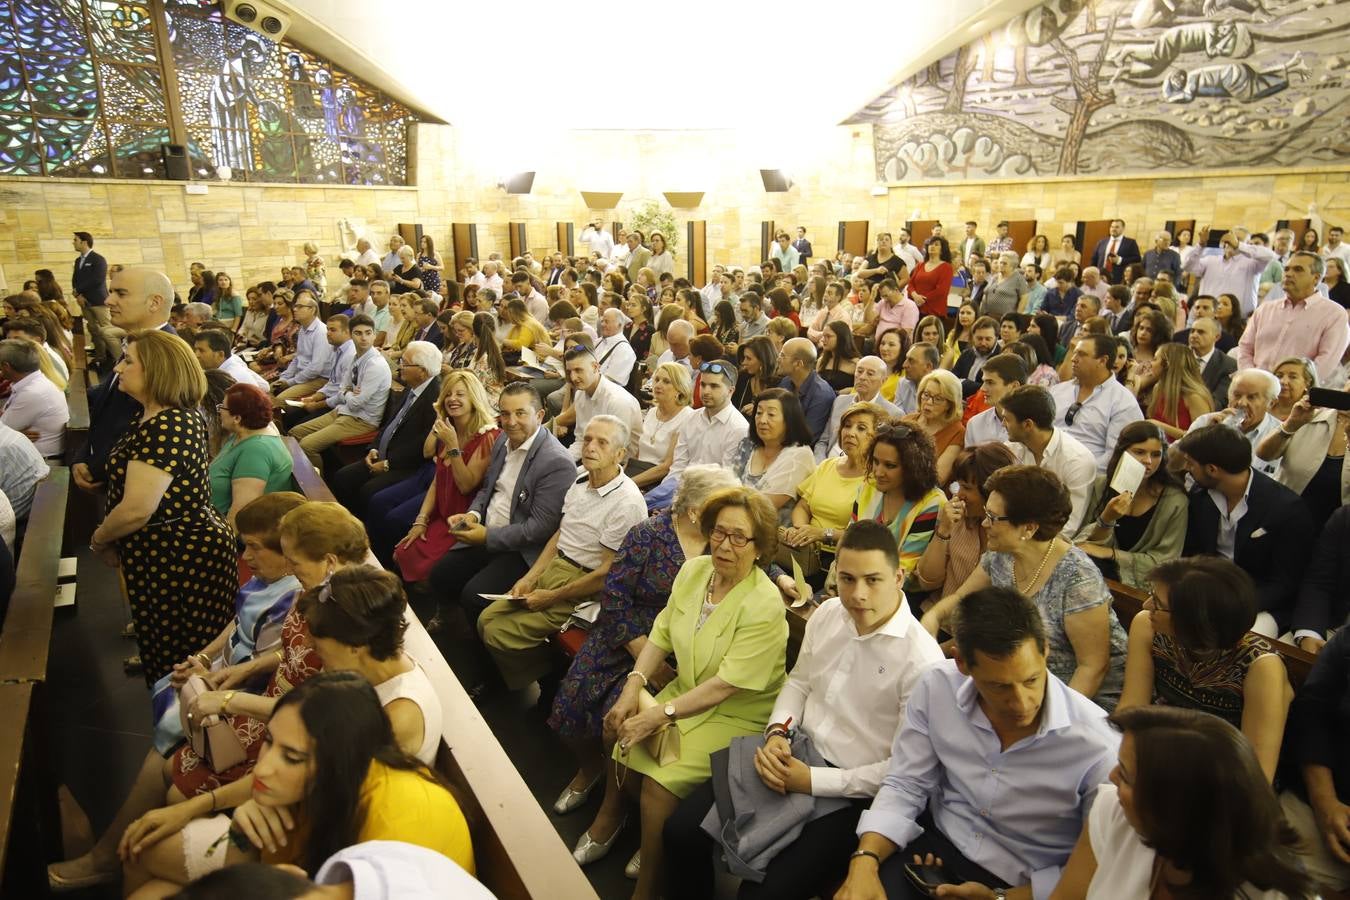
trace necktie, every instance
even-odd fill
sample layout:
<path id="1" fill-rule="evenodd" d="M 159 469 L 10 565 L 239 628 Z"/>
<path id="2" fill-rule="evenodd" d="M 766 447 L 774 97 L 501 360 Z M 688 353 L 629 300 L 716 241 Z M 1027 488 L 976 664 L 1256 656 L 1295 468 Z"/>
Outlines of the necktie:
<path id="1" fill-rule="evenodd" d="M 405 391 L 405 395 L 402 405 L 394 418 L 380 436 L 377 448 L 379 459 L 386 459 L 388 446 L 394 434 L 401 424 L 412 404 L 414 392 L 410 389 Z"/>
<path id="2" fill-rule="evenodd" d="M 1117 240 L 1113 238 L 1108 248 L 1107 256 L 1105 266 L 1107 274 L 1113 270 L 1117 247 Z"/>

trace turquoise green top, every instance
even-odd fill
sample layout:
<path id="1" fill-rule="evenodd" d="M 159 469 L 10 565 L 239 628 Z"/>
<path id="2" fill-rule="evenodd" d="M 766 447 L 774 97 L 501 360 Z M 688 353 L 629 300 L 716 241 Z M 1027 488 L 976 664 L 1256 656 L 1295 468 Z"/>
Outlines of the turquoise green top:
<path id="1" fill-rule="evenodd" d="M 260 434 L 247 437 L 241 441 L 233 435 L 227 439 L 216 458 L 210 463 L 209 472 L 212 505 L 222 517 L 227 516 L 232 502 L 232 481 L 239 478 L 258 478 L 265 482 L 264 493 L 292 490 L 292 458 L 278 435 Z"/>
<path id="2" fill-rule="evenodd" d="M 243 298 L 236 295 L 228 298 L 223 298 L 218 301 L 218 307 L 215 316 L 216 320 L 222 320 L 239 319 L 243 314 Z"/>

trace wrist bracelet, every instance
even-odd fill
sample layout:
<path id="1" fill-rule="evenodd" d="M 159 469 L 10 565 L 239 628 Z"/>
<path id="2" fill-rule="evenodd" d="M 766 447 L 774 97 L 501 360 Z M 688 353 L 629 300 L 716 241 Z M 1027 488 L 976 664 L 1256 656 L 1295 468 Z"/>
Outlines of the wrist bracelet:
<path id="1" fill-rule="evenodd" d="M 882 860 L 878 854 L 872 851 L 863 849 L 860 849 L 853 852 L 850 856 L 850 860 L 856 859 L 860 857 L 868 857 L 874 860 L 880 867 Z"/>
<path id="2" fill-rule="evenodd" d="M 636 676 L 637 678 L 641 679 L 644 688 L 648 687 L 649 683 L 648 678 L 641 671 L 633 670 L 627 674 L 626 679 L 630 679 Z"/>
<path id="3" fill-rule="evenodd" d="M 1109 530 L 1115 529 L 1119 522 L 1106 523 L 1099 514 L 1097 518 L 1096 523 L 1098 527 Z"/>
<path id="4" fill-rule="evenodd" d="M 934 529 L 933 536 L 934 537 L 941 541 L 946 542 L 950 541 L 951 535 L 943 535 L 936 529 Z"/>
<path id="5" fill-rule="evenodd" d="M 217 811 L 217 803 L 214 789 L 209 791 L 210 801 L 210 812 L 213 813 Z"/>
<path id="6" fill-rule="evenodd" d="M 1288 431 L 1284 425 L 1280 425 L 1282 426 L 1278 429 L 1279 433 L 1283 435 L 1288 438 L 1295 436 L 1297 430 L 1293 431 Z"/>
<path id="7" fill-rule="evenodd" d="M 202 653 L 195 654 L 194 658 L 201 663 L 203 667 L 209 669 L 210 667 L 210 659 L 204 652 Z"/>
<path id="8" fill-rule="evenodd" d="M 231 715 L 228 709 L 229 702 L 232 700 L 236 693 L 237 692 L 232 690 L 226 692 L 221 705 L 221 712 L 226 715 Z"/>
<path id="9" fill-rule="evenodd" d="M 767 733 L 765 736 L 766 741 L 776 736 L 780 736 L 787 740 L 791 740 L 789 733 L 785 730 L 781 728 L 775 728 Z"/>

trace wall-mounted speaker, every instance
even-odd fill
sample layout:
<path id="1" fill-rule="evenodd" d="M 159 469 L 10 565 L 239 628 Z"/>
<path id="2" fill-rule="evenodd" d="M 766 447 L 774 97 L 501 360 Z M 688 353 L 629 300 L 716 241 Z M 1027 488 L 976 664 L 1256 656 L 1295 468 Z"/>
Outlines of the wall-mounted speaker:
<path id="1" fill-rule="evenodd" d="M 226 0 L 224 7 L 226 17 L 233 21 L 259 33 L 274 41 L 280 41 L 291 25 L 290 16 L 273 6 L 258 0 Z"/>
<path id="2" fill-rule="evenodd" d="M 788 192 L 794 183 L 781 169 L 760 169 L 760 173 L 765 192 Z"/>
<path id="3" fill-rule="evenodd" d="M 498 182 L 498 187 L 510 194 L 530 194 L 536 173 L 532 171 L 515 173 Z"/>

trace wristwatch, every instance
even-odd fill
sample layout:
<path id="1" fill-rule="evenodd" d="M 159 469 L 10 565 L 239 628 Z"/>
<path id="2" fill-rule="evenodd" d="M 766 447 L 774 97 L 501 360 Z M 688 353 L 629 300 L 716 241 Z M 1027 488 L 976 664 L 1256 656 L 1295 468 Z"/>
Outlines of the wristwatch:
<path id="1" fill-rule="evenodd" d="M 673 704 L 668 702 L 663 709 L 665 716 L 672 721 L 676 719 L 676 710 Z"/>
<path id="2" fill-rule="evenodd" d="M 462 453 L 461 449 L 456 447 L 457 448 L 452 448 L 447 451 L 447 455 L 450 457 L 460 457 Z"/>

